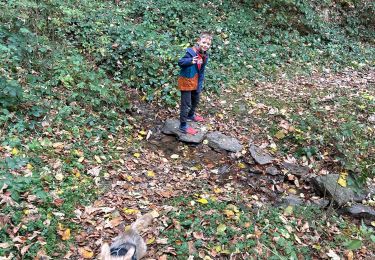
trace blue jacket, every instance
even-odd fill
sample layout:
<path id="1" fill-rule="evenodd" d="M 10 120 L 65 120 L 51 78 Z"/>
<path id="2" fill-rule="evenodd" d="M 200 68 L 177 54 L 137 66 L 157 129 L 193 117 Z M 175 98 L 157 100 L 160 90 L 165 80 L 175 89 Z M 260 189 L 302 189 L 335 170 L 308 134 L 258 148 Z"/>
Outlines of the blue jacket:
<path id="1" fill-rule="evenodd" d="M 193 48 L 188 48 L 184 56 L 180 60 L 179 58 L 178 64 L 181 68 L 178 80 L 178 86 L 180 90 L 184 91 L 188 91 L 197 90 L 198 93 L 202 91 L 203 87 L 204 75 L 206 65 L 208 62 L 208 54 L 205 55 L 203 63 L 199 71 L 198 64 L 192 64 L 193 57 L 197 56 L 197 55 Z"/>

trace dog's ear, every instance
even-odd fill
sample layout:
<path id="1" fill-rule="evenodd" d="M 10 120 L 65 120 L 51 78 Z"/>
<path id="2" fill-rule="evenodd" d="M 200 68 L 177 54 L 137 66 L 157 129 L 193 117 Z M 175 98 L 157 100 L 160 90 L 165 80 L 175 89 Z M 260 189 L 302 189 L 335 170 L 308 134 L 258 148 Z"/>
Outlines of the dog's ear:
<path id="1" fill-rule="evenodd" d="M 104 260 L 111 260 L 111 256 L 110 249 L 109 245 L 106 243 L 104 243 L 101 248 L 101 255 L 100 253 L 101 258 L 99 259 Z"/>

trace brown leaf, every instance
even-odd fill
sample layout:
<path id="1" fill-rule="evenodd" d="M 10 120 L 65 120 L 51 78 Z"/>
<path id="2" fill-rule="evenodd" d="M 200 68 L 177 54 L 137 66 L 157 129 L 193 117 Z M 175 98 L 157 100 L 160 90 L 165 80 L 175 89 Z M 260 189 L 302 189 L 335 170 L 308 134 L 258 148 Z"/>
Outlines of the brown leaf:
<path id="1" fill-rule="evenodd" d="M 199 239 L 204 239 L 204 235 L 203 232 L 193 232 L 193 234 L 194 238 Z"/>
<path id="2" fill-rule="evenodd" d="M 90 248 L 86 247 L 84 248 L 80 247 L 82 248 L 78 248 L 80 249 L 78 250 L 80 255 L 85 259 L 89 259 L 93 257 L 94 253 L 93 252 Z"/>

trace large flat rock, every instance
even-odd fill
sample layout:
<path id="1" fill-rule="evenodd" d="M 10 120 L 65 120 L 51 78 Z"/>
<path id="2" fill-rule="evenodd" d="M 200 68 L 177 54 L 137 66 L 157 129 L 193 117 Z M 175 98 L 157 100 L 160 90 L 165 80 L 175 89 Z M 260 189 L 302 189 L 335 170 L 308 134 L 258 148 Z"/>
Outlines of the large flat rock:
<path id="1" fill-rule="evenodd" d="M 253 144 L 250 144 L 250 153 L 251 155 L 257 163 L 261 165 L 269 164 L 275 159 L 266 152 L 260 148 Z"/>
<path id="2" fill-rule="evenodd" d="M 339 174 L 328 174 L 330 175 L 319 176 L 313 179 L 312 178 L 312 182 L 315 187 L 321 194 L 331 198 L 340 207 L 344 205 L 348 202 L 354 201 L 355 195 L 352 189 L 351 189 L 347 187 L 343 187 L 337 183 L 338 177 L 339 179 Z"/>
<path id="3" fill-rule="evenodd" d="M 201 143 L 207 131 L 204 127 L 199 126 L 197 123 L 193 122 L 189 122 L 189 125 L 199 131 L 196 135 L 185 134 L 183 133 L 179 130 L 180 121 L 176 119 L 167 119 L 162 129 L 162 133 L 169 135 L 173 135 L 177 137 L 180 141 L 188 143 L 193 143 L 197 144 Z"/>
<path id="4" fill-rule="evenodd" d="M 360 204 L 355 204 L 345 209 L 346 213 L 349 214 L 354 217 L 357 218 L 368 220 L 375 220 L 375 209 L 369 206 L 364 205 Z"/>
<path id="5" fill-rule="evenodd" d="M 212 148 L 216 150 L 225 150 L 231 152 L 238 152 L 242 150 L 242 146 L 239 141 L 235 138 L 228 136 L 225 135 L 217 131 L 214 132 L 210 133 L 206 135 L 206 137 L 208 141 L 208 145 Z"/>
<path id="6" fill-rule="evenodd" d="M 291 174 L 298 176 L 304 176 L 308 175 L 309 171 L 309 168 L 305 166 L 301 166 L 296 164 L 285 162 L 284 162 L 280 165 L 285 169 Z"/>

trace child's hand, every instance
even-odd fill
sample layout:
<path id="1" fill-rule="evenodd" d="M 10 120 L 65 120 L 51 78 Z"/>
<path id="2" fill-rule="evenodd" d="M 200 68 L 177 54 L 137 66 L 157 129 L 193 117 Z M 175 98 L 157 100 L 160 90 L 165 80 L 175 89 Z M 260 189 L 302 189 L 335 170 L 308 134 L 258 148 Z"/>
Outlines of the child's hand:
<path id="1" fill-rule="evenodd" d="M 198 61 L 198 56 L 194 56 L 196 57 L 193 57 L 192 64 L 196 64 Z"/>

